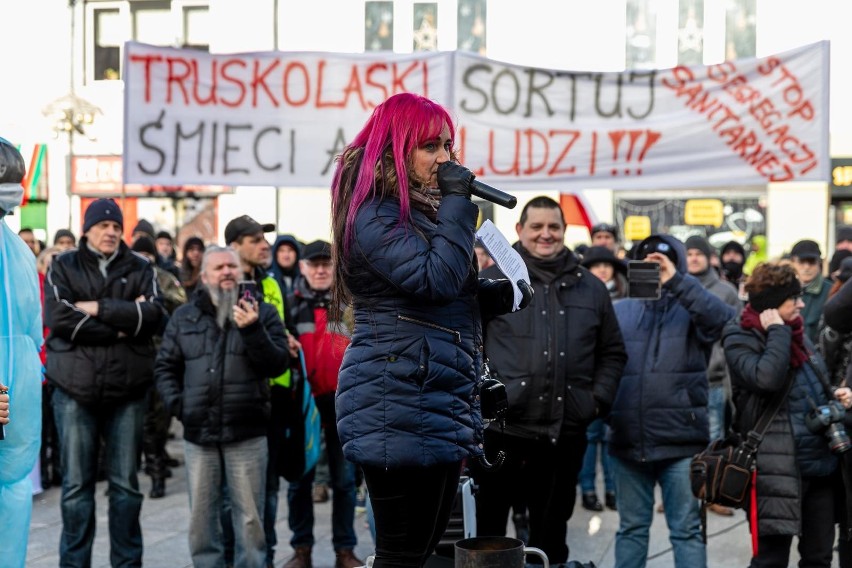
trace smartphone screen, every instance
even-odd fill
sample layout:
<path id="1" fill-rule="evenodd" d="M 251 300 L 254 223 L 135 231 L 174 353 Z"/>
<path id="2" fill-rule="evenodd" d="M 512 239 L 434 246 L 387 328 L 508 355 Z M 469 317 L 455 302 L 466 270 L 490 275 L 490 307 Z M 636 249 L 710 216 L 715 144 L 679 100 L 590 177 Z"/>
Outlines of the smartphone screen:
<path id="1" fill-rule="evenodd" d="M 655 262 L 639 261 L 630 261 L 627 268 L 628 290 L 628 297 L 642 299 L 659 299 L 661 296 L 660 265 Z"/>
<path id="2" fill-rule="evenodd" d="M 257 302 L 257 286 L 256 282 L 252 281 L 240 281 L 238 284 L 238 295 L 239 299 L 243 299 L 249 302 Z"/>

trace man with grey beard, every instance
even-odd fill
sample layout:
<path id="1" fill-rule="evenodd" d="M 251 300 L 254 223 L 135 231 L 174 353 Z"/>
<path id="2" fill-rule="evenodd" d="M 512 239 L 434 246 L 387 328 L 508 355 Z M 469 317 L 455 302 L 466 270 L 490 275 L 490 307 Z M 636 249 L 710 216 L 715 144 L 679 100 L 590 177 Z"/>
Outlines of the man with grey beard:
<path id="1" fill-rule="evenodd" d="M 241 274 L 239 257 L 233 249 L 213 246 L 205 250 L 201 267 L 201 285 L 187 304 L 177 309 L 169 321 L 155 365 L 157 387 L 169 412 L 183 422 L 186 461 L 189 483 L 190 517 L 189 544 L 194 567 L 201 568 L 225 565 L 220 517 L 225 485 L 231 504 L 231 519 L 235 534 L 234 566 L 261 568 L 265 565 L 266 543 L 263 527 L 264 496 L 267 462 L 267 428 L 270 410 L 269 379 L 279 375 L 289 366 L 289 355 L 283 326 L 274 306 L 238 297 L 238 280 Z"/>

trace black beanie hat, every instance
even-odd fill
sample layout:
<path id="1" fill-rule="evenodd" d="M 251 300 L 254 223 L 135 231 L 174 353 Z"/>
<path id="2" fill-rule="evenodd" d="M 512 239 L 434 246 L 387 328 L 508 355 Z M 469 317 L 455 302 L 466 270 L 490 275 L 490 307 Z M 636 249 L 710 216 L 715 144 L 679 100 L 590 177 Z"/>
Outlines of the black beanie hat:
<path id="1" fill-rule="evenodd" d="M 136 252 L 142 252 L 150 254 L 155 258 L 157 257 L 157 253 L 156 246 L 153 240 L 144 235 L 137 238 L 135 242 L 132 244 L 131 249 Z"/>
<path id="2" fill-rule="evenodd" d="M 749 292 L 749 304 L 759 313 L 768 309 L 776 309 L 782 305 L 787 299 L 802 294 L 801 285 L 797 279 L 793 278 L 789 283 L 779 286 L 771 286 L 759 292 Z"/>
<path id="3" fill-rule="evenodd" d="M 845 258 L 852 256 L 852 251 L 844 249 L 839 249 L 834 252 L 829 263 L 828 271 L 830 275 L 833 274 L 840 269 L 841 263 Z"/>
<path id="4" fill-rule="evenodd" d="M 113 221 L 123 228 L 123 215 L 119 207 L 113 199 L 107 198 L 100 198 L 91 203 L 87 209 L 84 215 L 83 233 L 86 233 L 93 226 L 103 221 Z"/>
<path id="5" fill-rule="evenodd" d="M 713 249 L 705 238 L 697 235 L 688 237 L 685 243 L 685 247 L 687 250 L 692 249 L 697 249 L 709 259 L 713 256 Z"/>
<path id="6" fill-rule="evenodd" d="M 76 245 L 76 238 L 72 231 L 68 229 L 58 229 L 54 235 L 53 244 L 55 245 L 60 238 L 65 237 L 70 237 Z"/>
<path id="7" fill-rule="evenodd" d="M 134 228 L 132 232 L 134 234 L 138 232 L 142 232 L 149 236 L 152 240 L 155 239 L 155 232 L 152 224 L 148 221 L 144 219 L 140 219 L 137 224 Z"/>
<path id="8" fill-rule="evenodd" d="M 719 254 L 720 258 L 729 250 L 733 250 L 737 252 L 742 256 L 744 261 L 747 257 L 747 254 L 743 245 L 736 241 L 732 240 L 726 243 L 723 246 Z"/>

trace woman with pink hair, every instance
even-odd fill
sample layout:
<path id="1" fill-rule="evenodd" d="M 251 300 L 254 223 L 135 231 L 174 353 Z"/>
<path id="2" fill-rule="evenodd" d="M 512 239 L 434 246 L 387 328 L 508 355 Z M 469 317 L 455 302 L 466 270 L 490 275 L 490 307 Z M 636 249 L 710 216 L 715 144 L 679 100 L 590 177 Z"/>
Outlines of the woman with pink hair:
<path id="1" fill-rule="evenodd" d="M 465 458 L 482 456 L 483 424 L 478 391 L 482 373 L 482 317 L 512 311 L 513 289 L 509 280 L 479 280 L 473 252 L 478 208 L 470 199 L 473 173 L 456 162 L 454 125 L 446 108 L 422 96 L 406 93 L 392 96 L 378 107 L 339 158 L 332 185 L 333 256 L 336 298 L 352 308 L 354 321 L 351 340 L 342 362 L 336 399 L 337 422 L 345 457 L 363 469 L 376 520 L 376 568 L 392 566 L 422 566 L 436 546 L 447 524 Z"/>

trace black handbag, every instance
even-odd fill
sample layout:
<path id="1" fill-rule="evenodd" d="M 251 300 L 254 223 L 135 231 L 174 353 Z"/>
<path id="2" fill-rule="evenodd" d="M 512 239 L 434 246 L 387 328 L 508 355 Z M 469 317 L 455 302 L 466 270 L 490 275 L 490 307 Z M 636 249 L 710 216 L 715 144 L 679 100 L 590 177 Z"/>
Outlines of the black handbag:
<path id="1" fill-rule="evenodd" d="M 712 441 L 706 449 L 692 458 L 690 469 L 690 481 L 693 495 L 708 504 L 715 504 L 735 508 L 745 508 L 753 480 L 756 463 L 757 450 L 769 425 L 772 421 L 790 390 L 793 380 L 793 373 L 789 371 L 785 387 L 777 392 L 753 429 L 749 431 L 744 440 L 739 434 L 733 433 L 724 438 Z"/>

